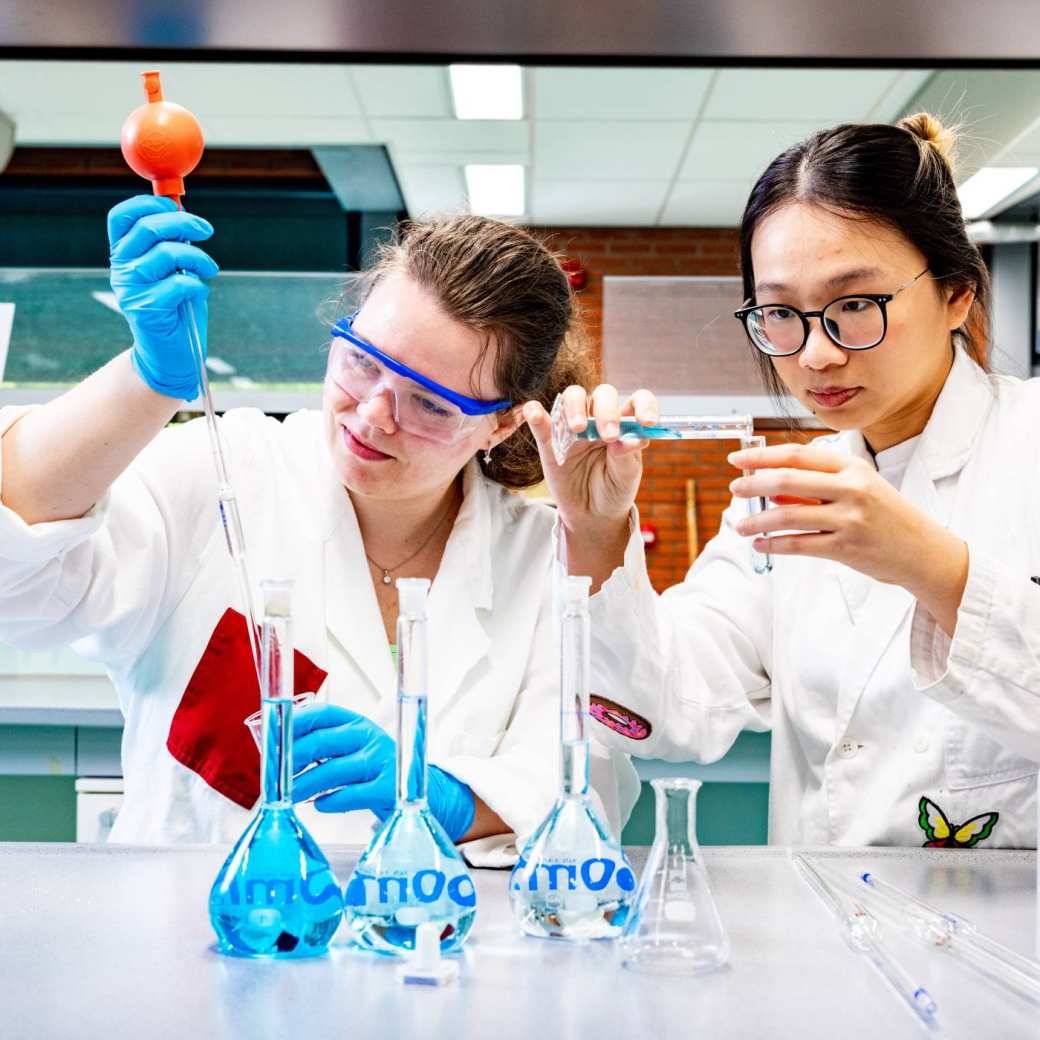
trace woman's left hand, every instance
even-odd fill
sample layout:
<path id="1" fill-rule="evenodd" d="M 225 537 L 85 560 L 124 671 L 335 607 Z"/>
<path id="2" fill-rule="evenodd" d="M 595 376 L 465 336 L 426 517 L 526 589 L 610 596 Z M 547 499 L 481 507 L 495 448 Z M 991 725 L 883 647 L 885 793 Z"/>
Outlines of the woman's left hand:
<path id="1" fill-rule="evenodd" d="M 309 705 L 294 714 L 293 736 L 294 802 L 317 796 L 314 807 L 322 812 L 341 812 L 368 808 L 382 820 L 394 810 L 397 794 L 395 741 L 380 727 L 363 715 L 335 705 Z M 475 808 L 473 793 L 468 786 L 437 766 L 429 765 L 426 792 L 429 807 L 454 841 L 459 841 L 472 825 Z"/>
<path id="2" fill-rule="evenodd" d="M 813 445 L 788 444 L 741 450 L 728 456 L 732 466 L 755 473 L 734 479 L 729 488 L 738 498 L 769 497 L 775 504 L 770 508 L 741 520 L 736 527 L 739 534 L 755 536 L 754 549 L 776 555 L 805 555 L 836 560 L 881 582 L 901 585 L 915 595 L 946 630 L 952 632 L 967 576 L 968 545 L 908 501 L 865 460 Z"/>

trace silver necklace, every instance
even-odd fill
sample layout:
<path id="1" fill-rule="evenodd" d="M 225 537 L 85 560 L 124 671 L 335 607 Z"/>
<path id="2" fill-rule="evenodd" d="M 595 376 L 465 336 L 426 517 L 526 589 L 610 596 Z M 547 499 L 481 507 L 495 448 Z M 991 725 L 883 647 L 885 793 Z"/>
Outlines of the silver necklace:
<path id="1" fill-rule="evenodd" d="M 374 560 L 366 551 L 365 555 L 369 563 L 382 573 L 381 582 L 387 586 L 392 584 L 391 572 L 396 571 L 408 564 L 423 551 L 442 527 L 444 522 L 448 518 L 455 507 L 455 499 L 453 495 L 448 509 L 438 522 L 424 541 L 410 556 L 396 565 L 387 567 Z"/>

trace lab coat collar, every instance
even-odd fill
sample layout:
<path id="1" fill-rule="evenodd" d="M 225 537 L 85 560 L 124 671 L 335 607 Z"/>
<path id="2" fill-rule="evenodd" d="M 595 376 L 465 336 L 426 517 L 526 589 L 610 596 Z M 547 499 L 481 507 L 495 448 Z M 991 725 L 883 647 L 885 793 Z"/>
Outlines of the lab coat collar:
<path id="1" fill-rule="evenodd" d="M 490 654 L 491 641 L 484 624 L 493 603 L 492 551 L 493 529 L 491 496 L 495 491 L 473 458 L 463 473 L 464 499 L 445 549 L 429 598 L 429 701 L 431 716 L 435 711 L 442 714 L 447 706 L 462 690 L 467 674 Z"/>
<path id="2" fill-rule="evenodd" d="M 956 474 L 963 468 L 971 454 L 981 428 L 994 401 L 993 391 L 988 376 L 967 354 L 961 347 L 956 347 L 953 364 L 916 448 L 912 462 L 922 459 L 926 476 L 933 481 Z M 848 453 L 876 465 L 860 430 L 853 430 L 840 435 L 839 441 Z"/>
<path id="3" fill-rule="evenodd" d="M 452 563 L 451 575 L 461 577 L 461 582 L 469 591 L 469 598 L 473 608 L 491 610 L 493 601 L 492 558 L 492 518 L 491 495 L 495 493 L 495 486 L 483 475 L 474 457 L 463 470 L 463 500 L 446 548 L 438 578 L 446 571 L 445 562 Z"/>
<path id="4" fill-rule="evenodd" d="M 955 350 L 954 362 L 924 430 L 915 455 L 921 455 L 928 477 L 933 481 L 956 474 L 965 466 L 977 442 L 979 432 L 994 402 L 994 393 L 988 376 L 959 345 Z"/>
<path id="5" fill-rule="evenodd" d="M 953 497 L 948 495 L 945 506 L 940 504 L 934 481 L 957 474 L 967 463 L 994 397 L 986 374 L 958 347 L 955 351 L 954 363 L 904 475 L 901 493 L 929 516 L 946 526 Z M 842 735 L 871 676 L 916 600 L 901 586 L 883 584 L 839 563 L 832 564 L 853 624 L 862 631 L 850 647 L 850 655 L 838 695 L 836 739 Z M 848 452 L 874 463 L 860 431 L 852 431 L 843 437 Z"/>

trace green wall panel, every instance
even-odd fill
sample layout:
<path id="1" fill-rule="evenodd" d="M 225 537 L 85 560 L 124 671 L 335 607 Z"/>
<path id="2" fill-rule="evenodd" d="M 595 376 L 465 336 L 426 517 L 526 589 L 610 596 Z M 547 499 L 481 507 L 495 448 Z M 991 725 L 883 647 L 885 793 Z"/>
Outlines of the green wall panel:
<path id="1" fill-rule="evenodd" d="M 76 840 L 76 807 L 75 778 L 70 776 L 0 776 L 0 841 L 56 841 L 69 842 Z"/>
<path id="2" fill-rule="evenodd" d="M 767 843 L 768 814 L 768 783 L 720 783 L 704 782 L 697 796 L 697 837 L 701 845 L 761 845 Z M 625 845 L 652 845 L 654 834 L 654 799 L 653 790 L 649 783 L 643 782 L 639 799 L 621 837 Z"/>

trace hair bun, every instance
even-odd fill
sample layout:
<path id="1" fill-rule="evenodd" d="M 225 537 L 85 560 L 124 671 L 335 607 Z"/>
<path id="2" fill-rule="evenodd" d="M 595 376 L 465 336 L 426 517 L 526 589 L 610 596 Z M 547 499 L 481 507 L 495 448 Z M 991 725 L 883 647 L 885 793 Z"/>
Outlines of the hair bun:
<path id="1" fill-rule="evenodd" d="M 952 169 L 957 136 L 955 128 L 947 127 L 935 116 L 923 111 L 899 120 L 898 126 L 908 131 L 922 141 L 930 145 Z"/>

